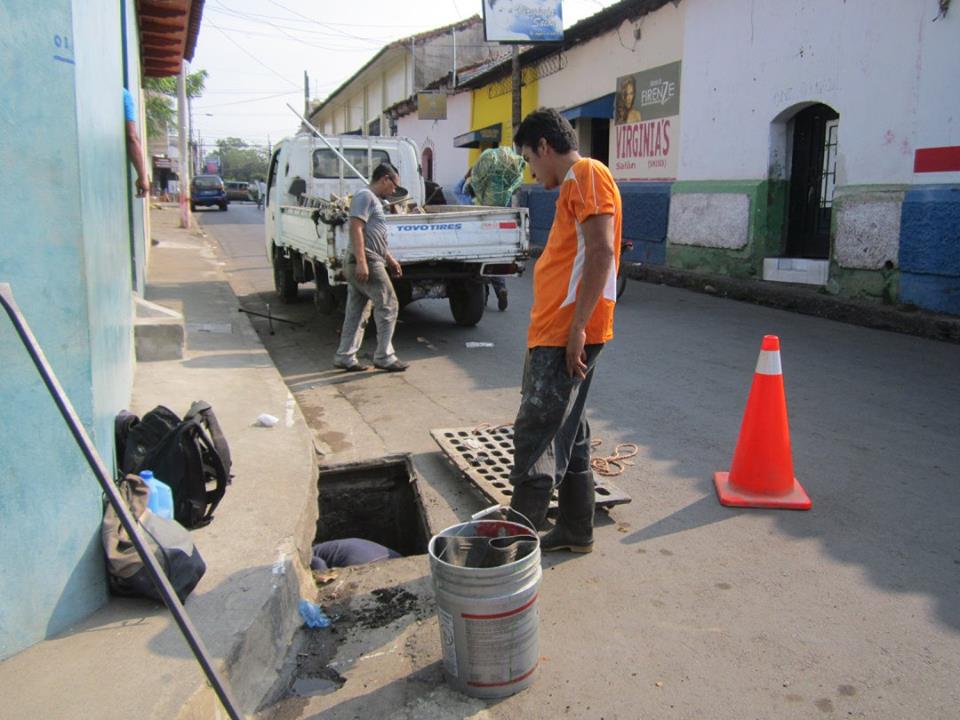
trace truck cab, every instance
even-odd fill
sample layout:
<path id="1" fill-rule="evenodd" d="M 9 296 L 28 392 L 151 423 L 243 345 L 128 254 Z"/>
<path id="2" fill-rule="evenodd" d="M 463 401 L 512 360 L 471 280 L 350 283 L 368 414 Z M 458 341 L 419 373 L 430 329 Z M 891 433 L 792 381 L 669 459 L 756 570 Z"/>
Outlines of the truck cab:
<path id="1" fill-rule="evenodd" d="M 320 197 L 329 199 L 332 194 L 342 197 L 354 193 L 368 184 L 375 168 L 384 161 L 389 162 L 399 170 L 400 184 L 409 191 L 411 200 L 421 206 L 425 193 L 424 182 L 420 172 L 418 149 L 411 139 L 400 137 L 366 137 L 351 135 L 330 137 L 329 141 L 367 180 L 361 181 L 326 144 L 312 135 L 301 134 L 280 143 L 271 160 L 268 177 L 267 202 L 268 207 L 303 204 L 303 197 Z"/>

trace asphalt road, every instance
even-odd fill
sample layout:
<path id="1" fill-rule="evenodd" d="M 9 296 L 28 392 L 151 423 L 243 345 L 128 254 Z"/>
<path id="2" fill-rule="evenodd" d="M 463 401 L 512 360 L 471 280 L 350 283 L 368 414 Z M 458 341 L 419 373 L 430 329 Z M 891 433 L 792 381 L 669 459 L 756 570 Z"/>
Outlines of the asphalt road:
<path id="1" fill-rule="evenodd" d="M 534 687 L 505 701 L 472 705 L 472 717 L 591 718 L 956 718 L 960 701 L 960 346 L 852 326 L 671 288 L 631 282 L 616 312 L 616 338 L 604 351 L 588 405 L 593 432 L 608 450 L 618 442 L 637 442 L 641 452 L 617 482 L 634 500 L 598 517 L 597 550 L 587 557 L 547 556 L 541 597 L 541 671 Z M 316 316 L 305 285 L 298 303 L 282 307 L 272 296 L 272 275 L 263 250 L 262 215 L 253 205 L 232 204 L 228 213 L 202 212 L 200 221 L 222 246 L 233 286 L 243 306 L 303 323 L 300 327 L 277 323 L 271 336 L 265 319 L 252 318 L 273 359 L 300 403 L 327 462 L 401 451 L 412 453 L 423 483 L 431 522 L 436 531 L 484 505 L 447 465 L 427 432 L 430 428 L 510 422 L 516 410 L 527 317 L 531 300 L 529 277 L 508 281 L 510 307 L 500 314 L 492 301 L 476 329 L 455 327 L 445 300 L 418 301 L 402 311 L 395 342 L 399 357 L 412 365 L 405 374 L 342 374 L 331 369 L 340 316 Z M 719 506 L 712 486 L 712 472 L 728 469 L 763 334 L 777 334 L 781 344 L 796 476 L 814 501 L 812 511 L 735 510 Z M 326 717 L 350 717 L 335 710 L 339 692 L 328 697 Z M 467 349 L 469 340 L 494 342 L 495 348 Z"/>

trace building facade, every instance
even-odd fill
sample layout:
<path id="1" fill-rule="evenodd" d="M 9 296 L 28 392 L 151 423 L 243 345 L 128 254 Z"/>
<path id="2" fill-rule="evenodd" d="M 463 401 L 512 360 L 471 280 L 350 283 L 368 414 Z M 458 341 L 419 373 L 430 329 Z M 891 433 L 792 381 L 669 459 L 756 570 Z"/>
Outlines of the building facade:
<path id="1" fill-rule="evenodd" d="M 399 135 L 413 139 L 421 150 L 421 166 L 425 178 L 447 189 L 451 188 L 463 177 L 469 161 L 469 149 L 455 147 L 455 139 L 472 121 L 472 93 L 465 88 L 448 89 L 449 78 L 445 78 L 445 82 L 427 91 L 444 94 L 445 100 L 445 117 L 421 119 L 418 111 L 416 95 L 388 109 L 388 114 Z"/>
<path id="2" fill-rule="evenodd" d="M 474 16 L 464 21 L 396 41 L 384 47 L 363 67 L 313 109 L 308 120 L 324 134 L 396 135 L 385 110 L 459 68 L 488 60 L 501 52 L 498 44 L 485 42 L 481 17 Z"/>
<path id="3" fill-rule="evenodd" d="M 135 198 L 134 175 L 126 153 L 122 88 L 140 97 L 141 73 L 156 57 L 143 49 L 137 13 L 149 13 L 157 3 L 129 0 L 119 3 L 54 0 L 40 4 L 15 0 L 0 5 L 0 87 L 5 100 L 0 115 L 0 163 L 13 171 L 4 174 L 0 213 L 4 220 L 4 239 L 0 246 L 0 282 L 7 284 L 102 459 L 113 468 L 115 414 L 129 403 L 133 374 L 133 297 L 142 291 L 145 265 L 145 202 Z M 0 318 L 0 426 L 5 429 L 0 441 L 0 549 L 4 571 L 0 576 L 0 660 L 68 627 L 106 602 L 107 586 L 100 539 L 103 493 L 5 313 Z M 169 27 L 171 10 L 180 9 L 179 35 L 185 44 L 191 19 L 199 23 L 199 7 L 185 0 L 160 7 Z"/>
<path id="4" fill-rule="evenodd" d="M 627 0 L 569 27 L 561 47 L 528 49 L 520 56 L 525 68 L 537 68 L 538 104 L 558 108 L 577 128 L 582 153 L 608 162 L 624 197 L 624 237 L 634 242 L 633 260 L 760 281 L 807 283 L 839 296 L 960 314 L 960 200 L 960 95 L 953 87 L 960 56 L 960 17 L 937 0 L 908 3 L 887 0 L 869 6 L 814 0 L 761 8 L 748 0 L 685 0 L 678 2 Z M 534 242 L 544 242 L 552 217 L 554 195 L 530 186 L 523 197 L 531 212 Z"/>
<path id="5" fill-rule="evenodd" d="M 748 277 L 811 283 L 838 295 L 912 304 L 934 310 L 960 314 L 960 258 L 955 237 L 960 223 L 960 158 L 960 121 L 960 95 L 954 86 L 960 54 L 960 21 L 955 10 L 941 17 L 938 0 L 908 3 L 892 0 L 866 5 L 809 0 L 774 9 L 744 0 L 686 0 L 680 167 L 671 198 L 668 263 L 677 267 Z"/>

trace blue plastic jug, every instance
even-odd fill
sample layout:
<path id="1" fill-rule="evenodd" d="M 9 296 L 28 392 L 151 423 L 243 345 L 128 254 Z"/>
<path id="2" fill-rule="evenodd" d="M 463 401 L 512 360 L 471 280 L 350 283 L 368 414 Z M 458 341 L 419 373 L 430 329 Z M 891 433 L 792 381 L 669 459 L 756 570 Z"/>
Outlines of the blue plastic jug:
<path id="1" fill-rule="evenodd" d="M 150 490 L 148 498 L 148 507 L 157 517 L 173 520 L 173 500 L 171 487 L 154 477 L 153 472 L 149 470 L 144 470 L 139 473 L 140 477 L 146 482 Z"/>

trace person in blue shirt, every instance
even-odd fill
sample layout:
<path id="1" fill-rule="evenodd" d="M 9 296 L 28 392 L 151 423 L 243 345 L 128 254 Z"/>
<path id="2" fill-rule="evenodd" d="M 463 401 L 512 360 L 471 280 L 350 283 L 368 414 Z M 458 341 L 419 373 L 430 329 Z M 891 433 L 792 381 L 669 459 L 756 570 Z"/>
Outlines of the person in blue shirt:
<path id="1" fill-rule="evenodd" d="M 343 567 L 363 564 L 402 557 L 400 554 L 380 544 L 361 538 L 345 538 L 320 543 L 313 546 L 312 557 L 310 566 L 313 571 L 323 572 L 335 567 Z"/>
<path id="2" fill-rule="evenodd" d="M 146 169 L 143 150 L 136 122 L 136 114 L 134 98 L 128 89 L 123 88 L 123 95 L 126 145 L 129 158 L 133 164 L 137 173 L 136 186 L 136 196 L 140 198 L 148 196 L 150 188 L 150 181 Z"/>

